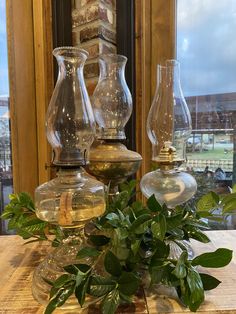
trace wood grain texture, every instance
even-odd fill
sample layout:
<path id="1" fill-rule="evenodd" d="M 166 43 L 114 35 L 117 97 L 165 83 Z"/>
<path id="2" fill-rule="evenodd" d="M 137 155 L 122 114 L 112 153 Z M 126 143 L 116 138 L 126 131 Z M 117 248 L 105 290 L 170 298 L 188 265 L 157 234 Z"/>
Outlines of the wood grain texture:
<path id="1" fill-rule="evenodd" d="M 53 72 L 53 59 L 52 52 L 53 48 L 52 41 L 52 12 L 51 1 L 45 0 L 40 0 L 36 1 L 33 1 L 33 10 L 34 32 L 35 69 L 36 98 L 37 126 L 38 156 L 39 185 L 50 179 L 50 168 L 44 166 L 50 164 L 51 156 L 51 150 L 47 141 L 45 131 L 45 127 L 46 113 L 54 87 Z"/>
<path id="2" fill-rule="evenodd" d="M 54 87 L 53 74 L 52 37 L 52 14 L 51 1 L 43 0 L 7 0 L 7 21 L 8 43 L 9 78 L 10 86 L 10 108 L 11 130 L 13 165 L 13 183 L 15 192 L 24 191 L 28 192 L 33 195 L 35 188 L 40 184 L 50 179 L 50 170 L 45 168 L 45 164 L 50 164 L 50 157 L 51 153 L 46 140 L 45 131 L 45 114 Z"/>
<path id="3" fill-rule="evenodd" d="M 151 145 L 146 132 L 146 124 L 148 113 L 151 103 L 151 88 L 150 90 L 151 82 L 151 49 L 152 45 L 151 28 L 151 0 L 135 0 L 135 32 L 136 72 L 136 147 L 138 152 L 142 155 L 143 159 L 141 167 L 137 174 L 137 179 L 140 180 L 144 174 L 150 170 Z"/>
<path id="4" fill-rule="evenodd" d="M 1 288 L 0 299 L 0 314 L 41 314 L 45 310 L 33 298 L 31 294 L 31 285 L 33 270 L 51 249 L 45 244 L 35 244 L 23 245 L 24 241 L 17 236 L 0 236 L 0 259 L 1 263 L 0 272 L 0 284 Z M 234 250 L 234 257 L 232 261 L 228 266 L 221 269 L 207 269 L 207 273 L 217 277 L 222 283 L 215 289 L 206 293 L 206 300 L 197 313 L 202 314 L 236 314 L 236 308 L 236 244 L 235 240 L 236 236 L 236 231 L 209 231 L 208 235 L 212 241 L 210 244 L 203 244 L 193 241 L 193 248 L 196 255 L 208 251 L 213 251 L 217 248 L 222 247 L 226 247 Z M 117 313 L 122 314 L 134 313 L 139 314 L 166 314 L 175 313 L 182 314 L 191 312 L 179 304 L 172 291 L 163 287 L 159 287 L 155 290 L 149 291 L 145 291 L 146 300 L 141 290 L 133 305 L 120 307 Z M 82 314 L 100 314 L 98 308 L 90 308 L 89 310 L 85 310 Z M 62 311 L 58 309 L 55 313 L 77 313 L 77 311 Z"/>
<path id="5" fill-rule="evenodd" d="M 7 0 L 7 21 L 8 43 L 9 82 L 10 84 L 10 109 L 11 131 L 13 166 L 13 180 L 15 192 L 26 191 L 33 194 L 34 189 L 38 184 L 37 138 L 37 132 L 36 127 L 37 123 L 36 114 L 35 74 L 34 61 L 34 48 L 33 44 L 34 38 L 33 29 L 32 0 Z"/>

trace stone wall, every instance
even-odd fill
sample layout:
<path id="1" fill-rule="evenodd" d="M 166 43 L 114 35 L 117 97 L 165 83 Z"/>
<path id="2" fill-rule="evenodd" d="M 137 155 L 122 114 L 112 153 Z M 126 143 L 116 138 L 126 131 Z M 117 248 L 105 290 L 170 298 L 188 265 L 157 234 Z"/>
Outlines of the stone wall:
<path id="1" fill-rule="evenodd" d="M 89 94 L 91 95 L 97 83 L 99 74 L 98 55 L 104 53 L 116 53 L 116 0 L 72 0 L 72 25 L 73 45 L 85 49 L 90 53 L 84 69 L 84 73 Z"/>

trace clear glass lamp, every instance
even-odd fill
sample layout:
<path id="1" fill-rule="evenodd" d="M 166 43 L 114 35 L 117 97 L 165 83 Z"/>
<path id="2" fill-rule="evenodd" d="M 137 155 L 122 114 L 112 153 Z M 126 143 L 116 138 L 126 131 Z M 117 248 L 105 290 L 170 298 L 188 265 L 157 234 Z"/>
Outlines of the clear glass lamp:
<path id="1" fill-rule="evenodd" d="M 87 245 L 87 240 L 83 232 L 85 224 L 89 222 L 90 220 L 103 214 L 105 210 L 105 199 L 104 184 L 89 176 L 83 168 L 88 162 L 88 155 L 90 147 L 95 137 L 95 121 L 92 108 L 85 84 L 83 74 L 84 63 L 87 58 L 87 52 L 83 50 L 73 47 L 63 47 L 54 49 L 53 53 L 57 60 L 59 68 L 59 73 L 57 82 L 50 102 L 47 114 L 46 128 L 47 138 L 53 149 L 53 162 L 59 169 L 56 178 L 39 186 L 35 191 L 35 195 L 36 215 L 41 219 L 59 227 L 64 237 L 62 244 L 49 255 L 40 264 L 35 270 L 33 278 L 32 291 L 35 298 L 40 304 L 48 304 L 51 286 L 46 282 L 55 280 L 64 273 L 63 267 L 70 264 L 76 263 L 76 255 L 79 249 Z M 80 308 L 77 300 L 70 298 L 63 306 L 63 308 Z M 88 259 L 85 263 L 92 263 L 92 259 Z"/>
<path id="2" fill-rule="evenodd" d="M 185 101 L 181 87 L 180 80 L 179 63 L 175 60 L 167 60 L 165 65 L 158 65 L 157 89 L 148 115 L 147 124 L 147 130 L 148 136 L 153 146 L 153 155 L 152 160 L 157 169 L 144 175 L 141 181 L 141 190 L 145 197 L 149 197 L 154 194 L 157 199 L 161 204 L 165 203 L 170 209 L 189 200 L 195 193 L 197 189 L 197 185 L 195 179 L 190 175 L 179 170 L 179 166 L 185 161 L 186 142 L 191 133 L 191 118 L 189 110 Z"/>

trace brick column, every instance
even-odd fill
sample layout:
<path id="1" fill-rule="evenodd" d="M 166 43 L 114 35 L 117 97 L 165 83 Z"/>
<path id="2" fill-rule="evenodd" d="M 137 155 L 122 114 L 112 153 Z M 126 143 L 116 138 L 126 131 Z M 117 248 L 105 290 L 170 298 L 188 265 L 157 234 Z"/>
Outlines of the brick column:
<path id="1" fill-rule="evenodd" d="M 85 78 L 89 94 L 91 95 L 97 83 L 99 74 L 98 55 L 104 53 L 116 53 L 116 0 L 72 0 L 72 23 L 73 45 L 84 49 L 89 52 L 89 57 L 84 69 Z"/>

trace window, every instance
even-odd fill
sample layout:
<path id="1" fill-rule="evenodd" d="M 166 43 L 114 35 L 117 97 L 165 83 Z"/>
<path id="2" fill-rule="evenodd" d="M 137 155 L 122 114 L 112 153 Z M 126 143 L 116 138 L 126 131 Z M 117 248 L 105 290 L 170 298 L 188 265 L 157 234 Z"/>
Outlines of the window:
<path id="1" fill-rule="evenodd" d="M 0 7 L 0 68 L 0 214 L 8 201 L 8 196 L 13 190 L 12 164 L 11 153 L 11 146 L 9 105 L 9 91 L 8 68 L 7 45 L 6 15 L 6 2 L 1 0 Z M 5 224 L 3 221 L 0 227 L 0 233 L 5 231 Z"/>
<path id="2" fill-rule="evenodd" d="M 231 184 L 236 179 L 234 153 L 236 145 L 235 129 L 236 107 L 236 39 L 235 35 L 236 23 L 236 2 L 233 0 L 223 0 L 219 1 L 209 0 L 177 0 L 177 58 L 181 64 L 181 78 L 183 91 L 187 102 L 191 112 L 193 129 L 192 136 L 188 139 L 187 147 L 188 165 L 193 168 L 195 172 L 206 172 L 220 188 Z"/>
<path id="3" fill-rule="evenodd" d="M 1 45 L 0 52 L 0 95 L 4 94 L 0 102 L 1 129 L 0 134 L 2 141 L 0 141 L 0 161 L 3 169 L 1 171 L 4 182 L 1 191 L 1 199 L 4 198 L 4 203 L 8 201 L 8 195 L 12 190 L 12 169 L 13 175 L 13 188 L 14 192 L 29 192 L 32 196 L 36 186 L 48 180 L 50 176 L 50 170 L 45 168 L 45 163 L 50 164 L 50 151 L 48 148 L 44 131 L 45 119 L 45 114 L 53 88 L 52 47 L 52 14 L 51 1 L 37 1 L 29 0 L 25 1 L 17 0 L 0 1 L 0 40 Z M 7 56 L 9 67 L 9 95 L 7 84 Z M 6 229 L 2 222 L 0 222 L 0 233 L 5 233 Z M 4 204 L 1 205 L 0 211 L 2 211 Z M 8 127 L 10 117 L 10 132 Z M 9 104 L 10 110 L 7 109 Z"/>

